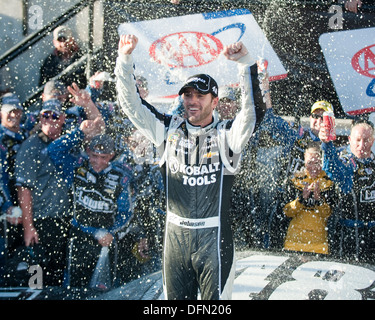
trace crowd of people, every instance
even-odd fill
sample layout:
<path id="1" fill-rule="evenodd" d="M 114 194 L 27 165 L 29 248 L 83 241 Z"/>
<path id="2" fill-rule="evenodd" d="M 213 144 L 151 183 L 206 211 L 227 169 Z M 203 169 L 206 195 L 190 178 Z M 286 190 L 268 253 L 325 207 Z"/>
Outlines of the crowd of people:
<path id="1" fill-rule="evenodd" d="M 90 288 L 102 290 L 125 283 L 144 274 L 160 268 L 160 257 L 164 214 L 163 207 L 163 184 L 155 151 L 151 144 L 147 144 L 139 133 L 117 108 L 112 79 L 108 72 L 97 72 L 86 82 L 82 75 L 82 70 L 68 74 L 59 81 L 55 77 L 67 66 L 74 62 L 68 59 L 70 45 L 76 53 L 77 47 L 70 29 L 64 26 L 55 28 L 53 42 L 55 49 L 42 66 L 40 79 L 44 89 L 40 99 L 26 111 L 20 102 L 15 92 L 3 92 L 1 96 L 1 194 L 2 215 L 0 245 L 0 282 L 2 286 L 13 286 L 28 285 L 30 265 L 41 265 L 43 272 L 43 286 Z M 146 96 L 147 92 L 142 89 L 144 79 L 140 78 L 139 88 Z"/>
<path id="2" fill-rule="evenodd" d="M 40 84 L 44 86 L 43 94 L 34 107 L 36 113 L 25 110 L 14 92 L 4 92 L 1 97 L 0 151 L 1 178 L 0 201 L 2 216 L 0 243 L 0 286 L 28 285 L 28 265 L 37 264 L 43 267 L 43 286 L 90 288 L 105 290 L 161 268 L 163 239 L 176 223 L 192 223 L 171 210 L 186 210 L 191 205 L 181 198 L 175 203 L 166 196 L 166 180 L 171 188 L 176 181 L 166 178 L 174 169 L 173 164 L 167 163 L 167 174 L 161 166 L 171 148 L 166 146 L 163 155 L 155 148 L 163 144 L 156 139 L 147 140 L 141 127 L 143 120 L 124 113 L 125 99 L 119 89 L 127 81 L 125 71 L 130 64 L 127 60 L 137 43 L 133 38 L 121 46 L 124 52 L 119 58 L 115 79 L 106 71 L 97 72 L 86 82 L 81 69 L 61 81 L 53 78 L 78 57 L 78 48 L 68 27 L 59 27 L 54 32 L 55 51 L 42 66 Z M 310 127 L 306 130 L 296 124 L 291 124 L 274 113 L 267 70 L 253 62 L 248 71 L 252 79 L 248 85 L 253 91 L 254 114 L 249 123 L 249 138 L 234 149 L 241 155 L 241 167 L 224 163 L 235 171 L 232 188 L 224 190 L 230 194 L 229 210 L 235 245 L 239 250 L 253 248 L 324 255 L 352 261 L 374 262 L 375 255 L 375 218 L 371 216 L 375 209 L 375 158 L 371 150 L 374 140 L 374 124 L 363 118 L 354 121 L 346 146 L 330 140 L 323 122 L 323 112 L 335 112 L 332 104 L 326 101 L 317 101 L 311 106 Z M 228 119 L 236 118 L 250 98 L 236 87 L 215 87 L 213 78 L 204 77 L 214 110 L 206 119 L 226 123 L 229 131 Z M 189 79 L 180 92 L 170 116 L 168 143 L 176 145 L 177 130 L 185 131 L 176 117 L 192 124 L 195 110 L 189 110 L 183 101 L 206 98 L 207 92 L 196 97 L 193 88 L 200 92 L 205 88 Z M 227 59 L 242 63 L 247 54 L 245 46 L 228 48 Z M 146 78 L 138 76 L 135 82 L 142 104 L 148 95 Z M 175 259 L 176 253 L 169 233 L 166 244 Z M 176 261 L 166 259 L 165 265 L 177 272 Z M 169 294 L 182 298 L 172 291 L 174 284 L 168 279 Z M 57 54 L 69 41 L 73 49 Z M 208 170 L 218 171 L 213 158 Z M 164 266 L 164 278 L 172 278 Z M 205 156 L 214 158 L 214 148 Z M 181 180 L 190 184 L 194 177 Z M 177 184 L 175 190 L 169 189 L 169 195 L 178 191 Z M 154 110 L 152 117 L 162 114 Z M 115 81 L 121 84 L 115 91 Z M 213 185 L 217 181 L 210 179 L 209 184 Z M 218 145 L 211 142 L 212 149 Z"/>
<path id="3" fill-rule="evenodd" d="M 1 281 L 3 285 L 14 285 L 22 283 L 24 274 L 16 275 L 22 263 L 42 265 L 44 271 L 43 282 L 45 286 L 102 287 L 123 283 L 157 267 L 156 259 L 160 251 L 156 230 L 162 228 L 163 209 L 161 200 L 163 191 L 161 177 L 157 169 L 155 156 L 145 159 L 141 145 L 137 140 L 137 133 L 130 123 L 122 120 L 109 101 L 94 103 L 89 92 L 101 90 L 93 87 L 89 90 L 80 89 L 74 82 L 68 89 L 61 81 L 51 80 L 46 83 L 39 112 L 31 117 L 26 115 L 15 93 L 7 93 L 2 98 L 1 146 L 2 156 L 2 212 L 8 212 L 1 227 Z M 97 268 L 98 255 L 102 248 L 112 248 L 105 256 L 113 276 L 105 280 L 92 280 L 91 276 Z M 146 203 L 146 198 L 152 195 L 156 197 L 159 192 L 160 199 L 153 199 L 153 205 Z M 122 123 L 122 136 L 117 136 L 117 121 Z M 22 210 L 22 217 L 11 215 L 15 208 Z M 154 238 L 147 239 L 146 234 L 151 230 L 156 234 Z M 72 98 L 68 102 L 69 90 Z"/>

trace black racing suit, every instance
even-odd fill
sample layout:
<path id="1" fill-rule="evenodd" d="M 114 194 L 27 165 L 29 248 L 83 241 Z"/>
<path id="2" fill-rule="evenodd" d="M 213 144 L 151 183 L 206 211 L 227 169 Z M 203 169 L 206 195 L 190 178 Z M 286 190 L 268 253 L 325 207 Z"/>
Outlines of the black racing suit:
<path id="1" fill-rule="evenodd" d="M 164 238 L 163 271 L 164 294 L 166 299 L 196 299 L 199 288 L 202 299 L 227 299 L 231 297 L 231 289 L 234 278 L 234 251 L 229 213 L 231 183 L 241 151 L 253 132 L 256 119 L 251 88 L 250 59 L 248 55 L 239 62 L 241 74 L 242 96 L 242 108 L 234 120 L 219 121 L 215 115 L 211 124 L 203 128 L 192 126 L 188 121 L 177 116 L 162 114 L 146 102 L 140 98 L 135 86 L 132 55 L 120 55 L 117 60 L 116 68 L 118 99 L 123 110 L 140 132 L 153 142 L 163 155 L 161 161 L 164 165 L 167 208 L 167 218 Z"/>

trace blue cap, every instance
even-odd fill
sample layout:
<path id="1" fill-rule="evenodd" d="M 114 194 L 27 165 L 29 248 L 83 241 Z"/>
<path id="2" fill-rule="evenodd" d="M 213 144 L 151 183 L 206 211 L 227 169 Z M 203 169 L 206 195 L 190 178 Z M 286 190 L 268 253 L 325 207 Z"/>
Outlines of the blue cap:
<path id="1" fill-rule="evenodd" d="M 1 107 L 1 111 L 4 112 L 9 112 L 16 109 L 24 111 L 23 110 L 23 108 L 18 97 L 13 93 L 5 93 L 7 94 L 3 95 L 1 103 L 2 103 Z"/>
<path id="2" fill-rule="evenodd" d="M 60 114 L 63 112 L 61 102 L 57 99 L 51 99 L 44 102 L 42 108 L 41 113 L 44 112 L 50 111 Z"/>

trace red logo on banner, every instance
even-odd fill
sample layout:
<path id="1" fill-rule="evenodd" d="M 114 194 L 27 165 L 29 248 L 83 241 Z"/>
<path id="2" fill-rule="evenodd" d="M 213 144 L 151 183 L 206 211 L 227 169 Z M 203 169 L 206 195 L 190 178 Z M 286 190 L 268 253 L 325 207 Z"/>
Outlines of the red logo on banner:
<path id="1" fill-rule="evenodd" d="M 209 63 L 215 60 L 219 55 L 223 49 L 223 45 L 220 40 L 213 36 L 212 35 L 200 32 L 181 32 L 168 35 L 156 41 L 150 46 L 149 53 L 152 58 L 157 62 L 170 68 L 191 68 L 201 66 Z"/>
<path id="2" fill-rule="evenodd" d="M 357 52 L 353 57 L 351 62 L 353 67 L 355 71 L 367 77 L 375 78 L 375 44 L 364 48 Z"/>

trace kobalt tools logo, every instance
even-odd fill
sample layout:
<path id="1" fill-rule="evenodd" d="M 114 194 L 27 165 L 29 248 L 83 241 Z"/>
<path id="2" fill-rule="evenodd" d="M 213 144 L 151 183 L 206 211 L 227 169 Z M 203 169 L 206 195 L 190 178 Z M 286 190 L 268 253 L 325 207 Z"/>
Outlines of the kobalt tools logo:
<path id="1" fill-rule="evenodd" d="M 216 174 L 220 169 L 220 163 L 218 162 L 206 165 L 207 164 L 203 164 L 199 166 L 192 166 L 184 164 L 179 164 L 176 158 L 171 158 L 169 161 L 169 168 L 172 174 L 179 172 L 183 174 L 183 184 L 185 185 L 194 186 L 199 185 L 197 186 L 208 185 L 217 182 Z"/>

